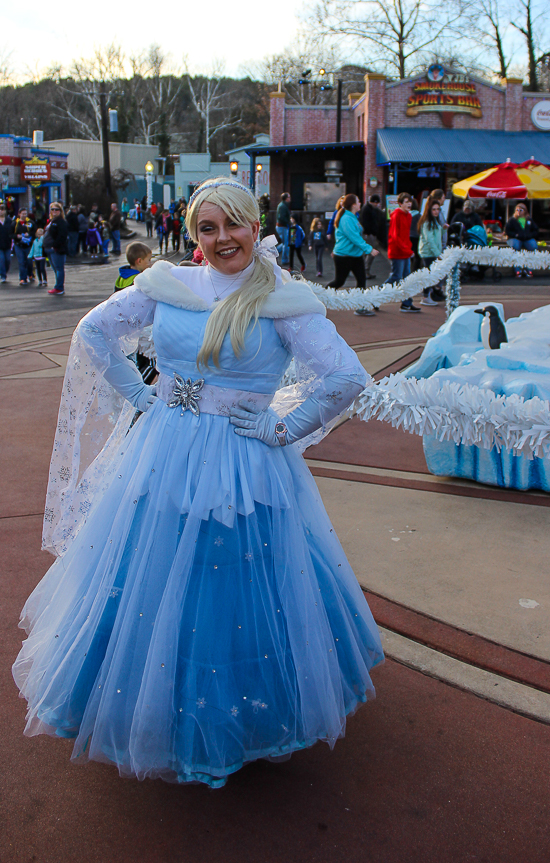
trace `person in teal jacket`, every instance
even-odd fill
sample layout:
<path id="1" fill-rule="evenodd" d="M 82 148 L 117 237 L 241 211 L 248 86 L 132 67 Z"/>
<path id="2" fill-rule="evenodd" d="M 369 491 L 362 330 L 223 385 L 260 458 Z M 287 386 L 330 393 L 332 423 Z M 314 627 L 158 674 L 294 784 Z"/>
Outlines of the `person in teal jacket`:
<path id="1" fill-rule="evenodd" d="M 443 247 L 443 227 L 440 220 L 440 202 L 429 198 L 427 202 L 423 213 L 418 222 L 419 239 L 418 248 L 419 255 L 422 259 L 423 266 L 429 268 L 442 253 Z M 424 288 L 420 305 L 433 306 L 438 304 L 432 288 Z"/>
<path id="2" fill-rule="evenodd" d="M 336 240 L 333 252 L 333 257 L 335 268 L 335 278 L 329 283 L 328 287 L 338 288 L 342 287 L 351 271 L 355 277 L 359 288 L 366 288 L 366 273 L 364 259 L 365 254 L 377 255 L 378 251 L 366 242 L 362 235 L 362 229 L 357 216 L 361 206 L 356 194 L 347 194 L 344 199 L 335 220 L 335 236 Z M 373 313 L 366 310 L 357 310 L 364 315 Z"/>

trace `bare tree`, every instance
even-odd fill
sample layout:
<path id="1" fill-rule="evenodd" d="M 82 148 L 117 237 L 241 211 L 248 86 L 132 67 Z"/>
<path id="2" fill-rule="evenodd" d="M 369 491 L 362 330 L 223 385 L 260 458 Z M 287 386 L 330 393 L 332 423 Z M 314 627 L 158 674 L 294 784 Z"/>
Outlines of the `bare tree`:
<path id="1" fill-rule="evenodd" d="M 168 155 L 169 139 L 185 80 L 181 76 L 181 69 L 174 67 L 169 56 L 158 45 L 152 44 L 146 52 L 130 58 L 132 75 L 130 80 L 139 94 L 137 101 L 138 128 L 143 141 L 148 144 L 155 140 L 159 145 L 162 155 Z"/>
<path id="2" fill-rule="evenodd" d="M 402 79 L 414 72 L 418 65 L 418 55 L 441 44 L 454 31 L 462 17 L 467 0 L 447 0 L 443 4 L 437 0 L 319 0 L 308 22 L 320 35 L 339 39 L 341 45 L 347 44 L 355 54 L 359 52 L 371 63 L 377 63 L 390 74 Z"/>
<path id="3" fill-rule="evenodd" d="M 193 78 L 188 74 L 187 79 L 193 105 L 201 118 L 204 129 L 204 135 L 201 142 L 199 135 L 199 148 L 205 152 L 210 152 L 213 137 L 222 130 L 236 125 L 240 122 L 241 116 L 240 112 L 236 113 L 233 105 L 228 104 L 227 94 L 224 89 L 223 65 L 218 61 L 213 66 L 208 76 L 197 76 Z"/>
<path id="4" fill-rule="evenodd" d="M 329 104 L 333 99 L 333 94 L 325 87 L 329 83 L 326 77 L 323 81 L 319 75 L 320 68 L 332 71 L 342 68 L 342 53 L 333 41 L 319 39 L 305 33 L 300 35 L 282 53 L 269 56 L 258 62 L 246 65 L 242 70 L 257 79 L 272 85 L 284 87 L 288 101 L 297 104 Z M 356 85 L 362 88 L 363 80 Z"/>
<path id="5" fill-rule="evenodd" d="M 492 53 L 495 53 L 498 63 L 498 77 L 503 80 L 507 77 L 510 60 L 506 55 L 505 43 L 507 30 L 509 30 L 511 24 L 506 4 L 497 0 L 479 0 L 479 10 L 481 14 L 477 31 L 484 43 L 490 47 Z"/>
<path id="6" fill-rule="evenodd" d="M 113 43 L 102 49 L 96 49 L 91 58 L 81 58 L 73 61 L 69 70 L 69 78 L 58 84 L 63 98 L 58 110 L 71 121 L 75 131 L 92 140 L 99 140 L 101 136 L 101 121 L 100 94 L 103 86 L 107 95 L 107 106 L 111 105 L 114 95 L 111 87 L 105 87 L 105 84 L 112 83 L 124 76 L 124 55 L 120 47 Z"/>
<path id="7" fill-rule="evenodd" d="M 12 60 L 12 52 L 5 48 L 0 50 L 0 86 L 6 86 L 10 84 L 12 80 L 13 71 Z"/>
<path id="8" fill-rule="evenodd" d="M 522 19 L 520 23 L 512 19 L 512 26 L 524 36 L 527 52 L 529 87 L 531 91 L 535 92 L 539 91 L 538 69 L 539 65 L 543 65 L 550 52 L 542 50 L 539 36 L 543 32 L 548 40 L 548 28 L 544 26 L 548 16 L 548 9 L 546 4 L 537 4 L 536 0 L 517 0 L 518 10 Z"/>

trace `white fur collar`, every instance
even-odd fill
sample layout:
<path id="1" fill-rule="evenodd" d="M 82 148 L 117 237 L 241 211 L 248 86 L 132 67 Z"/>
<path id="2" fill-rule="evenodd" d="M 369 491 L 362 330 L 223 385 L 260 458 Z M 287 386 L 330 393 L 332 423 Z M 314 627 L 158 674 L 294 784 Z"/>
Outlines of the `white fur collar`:
<path id="1" fill-rule="evenodd" d="M 159 261 L 137 276 L 134 283 L 139 290 L 155 301 L 162 302 L 179 308 L 196 311 L 205 311 L 213 308 L 208 302 L 196 294 L 183 282 L 172 274 L 172 270 L 177 268 L 168 261 Z M 284 278 L 276 279 L 280 286 L 268 296 L 260 312 L 261 317 L 275 319 L 311 313 L 326 315 L 326 307 L 314 294 L 307 282 L 300 282 Z"/>

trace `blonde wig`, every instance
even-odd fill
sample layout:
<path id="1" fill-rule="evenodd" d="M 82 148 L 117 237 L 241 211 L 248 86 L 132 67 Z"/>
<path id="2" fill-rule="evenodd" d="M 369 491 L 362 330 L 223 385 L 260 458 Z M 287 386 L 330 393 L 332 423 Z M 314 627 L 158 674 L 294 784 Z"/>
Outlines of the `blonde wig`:
<path id="1" fill-rule="evenodd" d="M 205 331 L 203 343 L 197 357 L 197 367 L 207 367 L 211 357 L 215 366 L 219 367 L 219 356 L 226 333 L 229 332 L 234 353 L 238 357 L 244 348 L 246 333 L 251 321 L 256 325 L 261 308 L 270 292 L 275 289 L 275 276 L 273 265 L 265 258 L 254 252 L 254 266 L 251 273 L 242 286 L 216 305 L 209 318 Z M 191 200 L 186 216 L 186 225 L 191 238 L 199 243 L 197 230 L 198 216 L 201 205 L 206 202 L 216 205 L 239 226 L 251 225 L 259 219 L 259 208 L 254 196 L 243 186 L 234 181 L 222 177 L 204 182 Z"/>

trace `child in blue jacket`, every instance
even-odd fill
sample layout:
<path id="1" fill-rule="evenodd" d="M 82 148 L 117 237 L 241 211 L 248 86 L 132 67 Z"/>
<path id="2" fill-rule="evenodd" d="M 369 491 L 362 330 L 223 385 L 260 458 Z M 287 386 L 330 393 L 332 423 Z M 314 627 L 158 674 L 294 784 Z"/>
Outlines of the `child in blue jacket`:
<path id="1" fill-rule="evenodd" d="M 289 248 L 290 250 L 289 259 L 290 270 L 294 269 L 294 253 L 296 253 L 301 265 L 301 272 L 305 271 L 306 265 L 301 250 L 302 245 L 305 239 L 305 235 L 303 230 L 300 225 L 297 224 L 295 219 L 291 216 L 290 221 Z"/>
<path id="2" fill-rule="evenodd" d="M 38 280 L 38 287 L 47 287 L 46 258 L 43 248 L 43 242 L 44 230 L 40 228 L 37 229 L 35 238 L 32 243 L 28 258 L 35 261 Z"/>

